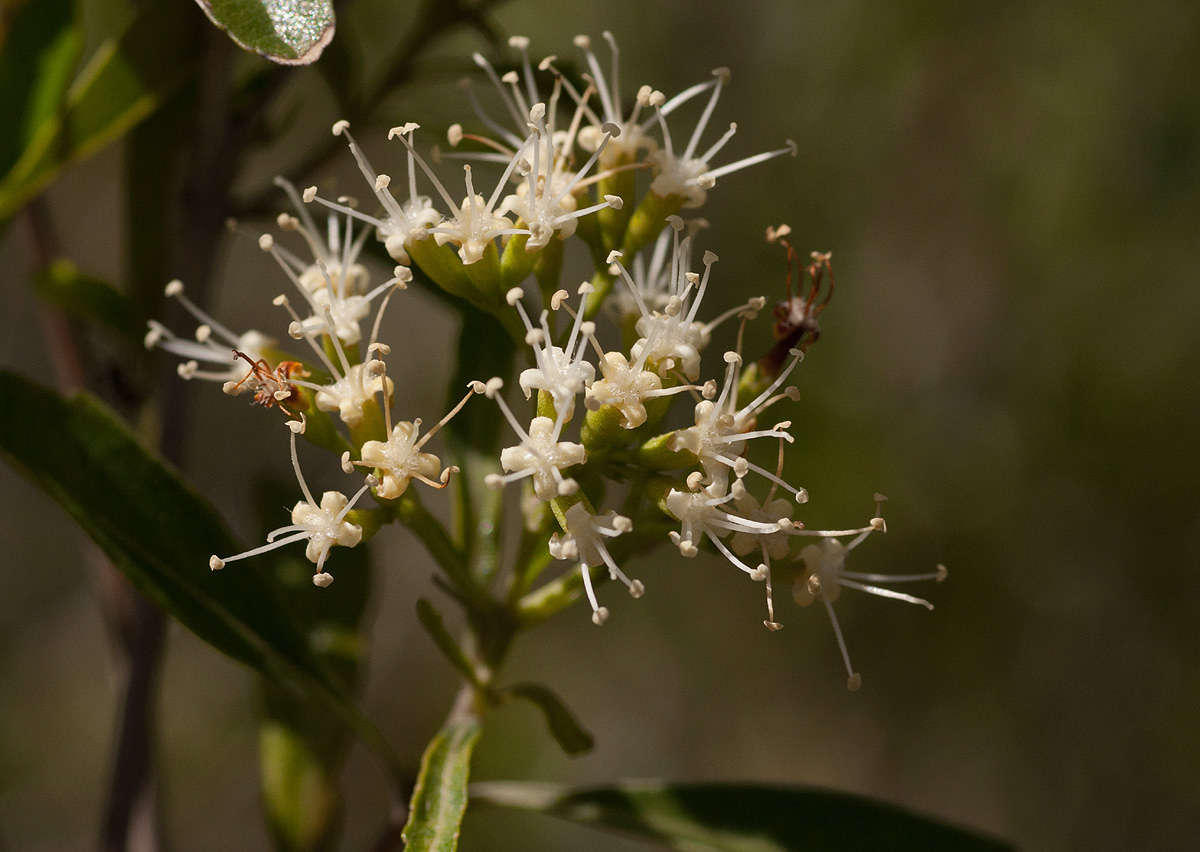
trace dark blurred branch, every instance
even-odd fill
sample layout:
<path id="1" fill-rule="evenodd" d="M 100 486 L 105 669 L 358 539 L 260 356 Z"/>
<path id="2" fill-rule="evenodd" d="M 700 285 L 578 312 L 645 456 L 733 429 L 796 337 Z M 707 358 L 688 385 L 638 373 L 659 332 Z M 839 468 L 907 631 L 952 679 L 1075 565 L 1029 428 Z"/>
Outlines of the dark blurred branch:
<path id="1" fill-rule="evenodd" d="M 139 594 L 89 539 L 82 543 L 84 560 L 89 564 L 99 595 L 105 624 L 116 647 L 122 685 L 122 700 L 112 770 L 102 824 L 100 848 L 104 850 L 154 850 L 160 848 L 158 812 L 153 755 L 153 699 L 162 657 L 165 620 L 160 611 Z M 94 356 L 88 354 L 81 331 L 58 309 L 42 305 L 41 313 L 48 347 L 54 367 L 57 387 L 66 394 L 88 386 L 88 364 Z M 27 211 L 31 247 L 35 268 L 44 268 L 61 254 L 59 241 L 46 202 L 41 198 L 32 201 Z"/>

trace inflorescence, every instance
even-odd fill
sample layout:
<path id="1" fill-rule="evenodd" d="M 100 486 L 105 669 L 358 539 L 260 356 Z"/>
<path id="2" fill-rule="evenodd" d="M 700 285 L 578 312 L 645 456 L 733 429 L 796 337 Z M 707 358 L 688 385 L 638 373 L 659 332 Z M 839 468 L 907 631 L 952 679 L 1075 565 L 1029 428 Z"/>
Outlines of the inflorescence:
<path id="1" fill-rule="evenodd" d="M 484 484 L 495 489 L 522 484 L 527 523 L 553 558 L 573 563 L 597 626 L 610 617 L 594 585 L 606 576 L 641 598 L 646 586 L 619 567 L 627 555 L 665 538 L 687 559 L 708 548 L 765 589 L 767 629 L 781 629 L 773 590 L 783 580 L 801 607 L 819 600 L 829 614 L 851 690 L 860 686 L 833 606 L 844 587 L 933 609 L 929 601 L 890 589 L 889 584 L 945 579 L 945 569 L 910 576 L 847 571 L 846 557 L 874 533 L 886 531 L 880 494 L 861 527 L 812 531 L 793 516 L 809 493 L 784 478 L 786 447 L 795 441 L 788 419 L 772 420 L 800 396 L 789 380 L 820 333 L 818 318 L 833 292 L 829 254 L 801 261 L 784 226 L 767 230 L 788 256 L 787 298 L 775 307 L 772 343 L 764 357 L 747 364 L 742 351 L 748 328 L 768 304 L 761 296 L 713 314 L 706 307 L 720 289 L 717 254 L 705 250 L 694 267 L 694 244 L 706 222 L 678 214 L 704 205 L 721 177 L 797 151 L 793 142 L 728 162 L 719 157 L 736 134 L 735 122 L 717 134 L 710 127 L 731 74 L 726 68 L 670 97 L 645 84 L 627 101 L 621 96 L 617 42 L 605 32 L 611 58 L 607 71 L 585 35 L 574 39 L 585 74 L 571 77 L 549 56 L 534 65 L 526 38 L 511 38 L 519 69 L 502 73 L 479 53 L 473 56 L 488 84 L 483 94 L 463 83 L 475 120 L 448 128 L 446 148 L 420 153 L 418 123 L 393 126 L 386 137 L 402 146 L 403 180 L 375 169 L 342 120 L 331 131 L 345 141 L 375 201 L 370 209 L 277 179 L 293 208 L 276 219 L 280 232 L 298 234 L 304 250 L 295 251 L 265 233 L 258 244 L 276 260 L 290 286 L 273 301 L 288 314 L 287 336 L 306 345 L 306 356 L 288 355 L 260 331 L 233 332 L 190 301 L 178 280 L 165 288 L 200 323 L 189 340 L 152 321 L 145 342 L 178 356 L 180 377 L 218 381 L 230 396 L 250 392 L 256 404 L 283 412 L 289 432 L 290 456 L 301 495 L 288 524 L 269 533 L 265 544 L 242 553 L 210 559 L 212 569 L 302 540 L 319 588 L 334 582 L 326 566 L 334 547 L 356 547 L 419 485 L 441 490 L 460 470 L 433 453 L 428 442 L 467 405 L 494 404 L 511 435 Z M 480 376 L 437 424 L 422 434 L 422 419 L 393 420 L 396 392 L 386 364 L 393 348 L 381 340 L 382 320 L 392 298 L 414 281 L 414 268 L 435 285 L 493 315 L 526 349 L 529 365 L 515 380 L 524 400 L 509 404 L 504 378 Z M 341 453 L 342 471 L 361 478 L 352 496 L 330 490 L 315 499 L 300 467 L 297 436 Z M 561 289 L 564 240 L 585 244 L 595 264 L 591 280 Z M 736 322 L 737 346 L 722 353 L 718 374 L 705 378 L 704 356 L 719 326 Z M 361 254 L 372 235 L 396 264 L 391 276 L 375 284 Z M 625 490 L 621 510 L 600 508 L 606 481 Z M 446 163 L 459 163 L 461 186 L 438 175 Z M 694 124 L 684 126 L 680 116 L 691 103 L 701 111 Z M 692 407 L 682 420 L 674 413 L 680 398 Z M 378 509 L 363 507 L 369 490 Z"/>

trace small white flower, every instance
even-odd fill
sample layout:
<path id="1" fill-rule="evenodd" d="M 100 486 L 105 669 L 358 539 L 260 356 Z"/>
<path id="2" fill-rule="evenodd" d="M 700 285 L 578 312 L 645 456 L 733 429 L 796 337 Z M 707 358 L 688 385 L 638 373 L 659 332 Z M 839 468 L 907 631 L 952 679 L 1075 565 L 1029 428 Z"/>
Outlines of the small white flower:
<path id="1" fill-rule="evenodd" d="M 425 239 L 431 229 L 441 221 L 443 215 L 435 209 L 430 198 L 417 193 L 415 153 L 411 145 L 412 135 L 418 125 L 412 123 L 389 130 L 389 138 L 408 136 L 408 199 L 402 202 L 397 201 L 390 191 L 391 179 L 389 175 L 376 173 L 349 132 L 348 122 L 340 121 L 333 124 L 333 134 L 344 136 L 363 176 L 383 208 L 383 213 L 377 217 L 367 215 L 345 204 L 330 201 L 316 195 L 315 187 L 306 190 L 304 201 L 315 200 L 328 207 L 363 221 L 375 227 L 378 240 L 383 241 L 389 254 L 400 264 L 407 265 L 411 262 L 407 250 L 412 241 Z"/>
<path id="2" fill-rule="evenodd" d="M 725 482 L 730 471 L 740 478 L 752 471 L 793 494 L 797 502 L 806 502 L 807 492 L 787 483 L 778 476 L 742 457 L 748 441 L 769 436 L 790 443 L 795 439 L 785 430 L 792 424 L 785 420 L 767 429 L 756 429 L 758 417 L 770 406 L 781 399 L 794 399 L 797 392 L 792 387 L 780 394 L 775 393 L 803 357 L 799 350 L 793 350 L 791 361 L 766 390 L 741 408 L 737 407 L 737 376 L 741 361 L 737 352 L 725 352 L 726 372 L 723 388 L 716 400 L 703 400 L 696 405 L 694 412 L 694 425 L 674 432 L 670 445 L 673 450 L 687 450 L 697 456 L 710 482 Z"/>
<path id="3" fill-rule="evenodd" d="M 817 599 L 823 603 L 831 621 L 847 673 L 847 685 L 850 690 L 857 690 L 861 685 L 861 675 L 853 669 L 845 640 L 832 604 L 840 597 L 841 588 L 855 589 L 877 596 L 919 605 L 932 610 L 933 604 L 924 599 L 885 588 L 879 584 L 927 581 L 943 581 L 947 575 L 946 566 L 939 565 L 936 571 L 922 574 L 892 575 L 846 571 L 845 566 L 846 556 L 875 531 L 886 531 L 886 526 L 878 510 L 878 505 L 887 498 L 876 494 L 877 514 L 865 528 L 831 531 L 797 531 L 792 534 L 821 537 L 821 541 L 804 547 L 799 556 L 806 568 L 806 574 L 793 584 L 793 597 L 800 606 L 808 606 Z M 854 536 L 847 545 L 837 539 Z"/>
<path id="4" fill-rule="evenodd" d="M 388 437 L 386 441 L 367 441 L 362 445 L 359 465 L 379 470 L 382 475 L 374 493 L 381 499 L 397 499 L 407 490 L 410 480 L 415 479 L 435 488 L 443 488 L 447 483 L 450 475 L 459 469 L 453 466 L 442 469 L 439 456 L 421 451 L 425 444 L 459 412 L 473 395 L 484 390 L 481 384 L 469 393 L 431 429 L 422 436 L 420 432 L 421 420 L 402 421 L 392 426 L 389 406 L 386 399 L 384 407 Z"/>
<path id="5" fill-rule="evenodd" d="M 722 507 L 744 491 L 739 481 L 727 494 L 715 486 L 690 491 L 670 490 L 665 500 L 667 511 L 681 523 L 681 530 L 668 535 L 684 557 L 692 558 L 698 554 L 698 546 L 706 538 L 733 565 L 749 575 L 753 580 L 765 580 L 768 572 L 765 563 L 752 567 L 737 557 L 721 539 L 733 532 L 754 535 L 771 535 L 792 526 L 790 521 L 761 521 L 727 512 Z M 698 485 L 699 472 L 689 476 L 689 486 Z"/>
<path id="6" fill-rule="evenodd" d="M 395 267 L 394 276 L 368 292 L 357 292 L 366 287 L 366 274 L 362 267 L 345 257 L 331 269 L 319 253 L 313 258 L 315 263 L 305 266 L 299 259 L 278 245 L 270 234 L 263 234 L 259 240 L 260 248 L 271 254 L 305 301 L 311 314 L 304 318 L 296 317 L 307 336 L 317 336 L 328 334 L 350 345 L 358 343 L 362 335 L 360 324 L 369 314 L 372 300 L 397 286 L 404 288 L 412 278 L 411 270 L 403 265 Z M 306 230 L 297 219 L 282 216 L 280 222 L 291 229 Z M 331 227 L 331 235 L 336 234 L 336 229 Z"/>
<path id="7" fill-rule="evenodd" d="M 601 141 L 588 160 L 573 174 L 567 171 L 569 160 L 566 156 L 552 157 L 545 152 L 557 146 L 544 144 L 542 140 L 552 139 L 552 133 L 545 123 L 545 104 L 537 104 L 529 116 L 535 138 L 525 147 L 533 153 L 533 163 L 523 163 L 529 167 L 524 181 L 518 185 L 516 193 L 507 196 L 500 207 L 500 212 L 514 212 L 529 229 L 531 234 L 525 249 L 532 251 L 545 246 L 554 234 L 565 240 L 574 234 L 579 219 L 606 208 L 622 209 L 623 203 L 620 197 L 609 195 L 601 202 L 579 210 L 575 196 L 593 181 L 584 179 L 610 140 L 621 132 L 615 125 L 605 125 Z M 573 134 L 560 142 L 568 154 L 573 143 Z"/>
<path id="8" fill-rule="evenodd" d="M 731 123 L 725 133 L 702 153 L 697 150 L 723 88 L 731 75 L 726 67 L 713 70 L 713 80 L 690 88 L 660 106 L 653 103 L 663 138 L 663 146 L 650 154 L 649 160 L 658 172 L 651 184 L 651 191 L 660 197 L 672 196 L 683 198 L 683 207 L 692 208 L 702 206 L 707 197 L 707 191 L 713 187 L 719 177 L 786 154 L 796 155 L 797 147 L 791 140 L 782 148 L 758 154 L 715 168 L 709 164 L 737 131 L 737 123 Z M 676 153 L 665 116 L 684 102 L 710 89 L 712 94 L 683 151 Z"/>
<path id="9" fill-rule="evenodd" d="M 704 271 L 702 276 L 690 271 L 691 235 L 679 238 L 686 225 L 679 216 L 670 216 L 668 220 L 674 243 L 667 283 L 657 300 L 662 306 L 654 309 L 643 295 L 643 287 L 638 284 L 621 261 L 621 253 L 613 250 L 608 257 L 611 269 L 620 276 L 640 316 L 634 326 L 640 337 L 630 350 L 634 359 L 645 359 L 659 375 L 669 374 L 677 366 L 689 380 L 694 381 L 699 377 L 701 352 L 708 344 L 715 328 L 732 317 L 753 318 L 766 302 L 760 297 L 726 311 L 710 322 L 700 322 L 697 318 L 702 301 L 707 291 L 712 269 L 718 258 L 715 253 L 706 250 L 702 259 Z"/>
<path id="10" fill-rule="evenodd" d="M 354 547 L 361 541 L 362 528 L 345 519 L 359 499 L 374 482 L 372 477 L 350 498 L 337 491 L 324 491 L 319 504 L 314 498 L 300 470 L 296 446 L 296 434 L 304 432 L 304 419 L 289 422 L 291 457 L 294 471 L 304 499 L 296 504 L 291 513 L 292 524 L 268 532 L 266 544 L 239 554 L 223 558 L 213 555 L 208 562 L 213 571 L 223 569 L 227 563 L 255 556 L 300 541 L 306 541 L 305 557 L 317 566 L 313 581 L 318 587 L 327 587 L 334 578 L 324 571 L 324 565 L 333 546 Z"/>
<path id="11" fill-rule="evenodd" d="M 739 514 L 744 519 L 779 525 L 780 529 L 775 533 L 756 534 L 740 531 L 734 533 L 729 542 L 731 550 L 739 556 L 745 556 L 755 551 L 759 552 L 767 572 L 765 580 L 766 590 L 767 618 L 763 624 L 770 630 L 779 630 L 783 626 L 775 620 L 771 569 L 772 561 L 785 558 L 790 552 L 789 532 L 785 527 L 792 524 L 791 516 L 795 503 L 781 498 L 772 499 L 775 490 L 774 486 L 761 504 L 748 492 L 743 489 L 733 502 Z M 782 463 L 782 442 L 780 457 Z"/>
<path id="12" fill-rule="evenodd" d="M 549 543 L 550 554 L 556 559 L 577 560 L 587 596 L 593 611 L 592 620 L 597 625 L 603 624 L 609 615 L 607 608 L 599 606 L 592 583 L 589 568 L 603 565 L 607 567 L 611 578 L 624 584 L 633 598 L 640 598 L 646 589 L 640 580 L 632 580 L 618 567 L 605 541 L 632 530 L 632 521 L 612 511 L 599 515 L 591 514 L 581 501 L 564 511 L 566 535 L 552 534 Z"/>
<path id="13" fill-rule="evenodd" d="M 549 311 L 542 310 L 537 328 L 533 325 L 521 301 L 524 295 L 520 288 L 513 288 L 506 295 L 507 302 L 516 308 L 527 330 L 525 339 L 534 352 L 536 366 L 523 371 L 517 380 L 527 400 L 535 389 L 547 392 L 553 400 L 556 413 L 561 413 L 565 423 L 573 417 L 575 397 L 594 381 L 594 366 L 584 359 L 587 341 L 591 334 L 591 323 L 583 322 L 583 301 L 591 291 L 591 286 L 585 283 L 580 289 L 581 302 L 579 310 L 572 311 L 574 319 L 568 338 L 562 347 L 554 346 L 548 321 Z M 556 311 L 565 304 L 566 291 L 558 291 L 552 300 L 552 307 Z"/>
<path id="14" fill-rule="evenodd" d="M 502 450 L 500 457 L 501 465 L 507 475 L 490 474 L 485 482 L 491 487 L 497 487 L 532 476 L 534 492 L 539 499 L 546 500 L 575 493 L 578 487 L 575 480 L 563 477 L 562 470 L 586 462 L 586 451 L 581 444 L 559 441 L 564 421 L 564 412 L 559 411 L 555 420 L 545 417 L 533 417 L 527 432 L 517 421 L 499 392 L 503 385 L 502 379 L 494 378 L 485 383 L 485 392 L 488 397 L 494 399 L 520 440 L 519 444 Z"/>
<path id="15" fill-rule="evenodd" d="M 178 366 L 178 374 L 185 379 L 199 379 L 224 383 L 240 381 L 246 377 L 247 369 L 243 362 L 231 353 L 238 351 L 245 353 L 251 363 L 263 359 L 263 351 L 276 342 L 254 329 L 237 335 L 195 305 L 185 294 L 182 282 L 173 279 L 165 288 L 166 295 L 177 300 L 199 323 L 193 341 L 179 337 L 157 321 L 150 319 L 144 341 L 146 348 L 160 348 L 184 359 Z M 202 365 L 211 365 L 212 369 L 200 369 Z"/>
<path id="16" fill-rule="evenodd" d="M 351 365 L 338 335 L 332 335 L 327 338 L 331 343 L 337 357 L 336 362 L 330 358 L 318 341 L 315 335 L 296 313 L 285 295 L 279 295 L 273 302 L 278 306 L 284 307 L 294 319 L 289 326 L 289 335 L 296 339 L 304 339 L 331 376 L 331 383 L 323 385 L 297 379 L 291 383 L 313 390 L 317 407 L 323 411 L 336 411 L 344 423 L 352 428 L 361 424 L 365 407 L 376 393 L 386 393 L 385 400 L 390 400 L 393 384 L 381 368 L 382 361 L 370 360 Z M 394 279 L 377 312 L 367 353 L 371 353 L 382 344 L 377 343 L 381 321 L 393 293 L 404 288 L 404 280 Z M 335 324 L 326 307 L 327 325 L 331 327 Z"/>
<path id="17" fill-rule="evenodd" d="M 628 116 L 622 113 L 623 98 L 620 93 L 620 77 L 619 48 L 611 32 L 605 31 L 601 35 L 609 45 L 611 57 L 610 73 L 606 75 L 591 47 L 591 39 L 585 35 L 576 36 L 573 43 L 583 51 L 591 76 L 590 87 L 581 94 L 552 66 L 552 57 L 542 61 L 542 66 L 554 71 L 577 103 L 587 105 L 593 90 L 600 100 L 600 110 L 598 114 L 588 107 L 587 114 L 590 123 L 579 132 L 580 145 L 587 150 L 601 153 L 600 164 L 603 169 L 617 168 L 636 160 L 642 151 L 653 151 L 658 145 L 646 131 L 654 122 L 653 115 L 644 121 L 639 121 L 643 111 L 655 101 L 661 103 L 664 97 L 647 85 L 640 86 Z M 616 141 L 602 150 L 605 124 L 616 126 L 620 132 L 612 135 Z"/>

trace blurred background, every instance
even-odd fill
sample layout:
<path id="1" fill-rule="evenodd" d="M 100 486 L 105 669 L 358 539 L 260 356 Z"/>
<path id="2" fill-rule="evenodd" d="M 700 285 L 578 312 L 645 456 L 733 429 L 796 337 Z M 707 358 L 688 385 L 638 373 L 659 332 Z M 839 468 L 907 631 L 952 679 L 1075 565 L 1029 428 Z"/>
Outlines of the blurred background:
<path id="1" fill-rule="evenodd" d="M 472 777 L 597 782 L 623 777 L 760 780 L 821 785 L 876 796 L 1041 849 L 1187 848 L 1200 836 L 1200 593 L 1200 453 L 1197 449 L 1200 179 L 1200 7 L 1170 0 L 1051 4 L 691 2 L 576 4 L 513 0 L 494 14 L 503 31 L 531 36 L 534 54 L 573 55 L 571 36 L 611 29 L 620 41 L 626 89 L 646 81 L 670 94 L 725 64 L 735 72 L 716 119 L 740 123 L 729 150 L 740 157 L 795 138 L 801 155 L 727 177 L 710 195 L 701 245 L 719 253 L 713 312 L 755 294 L 782 295 L 782 254 L 761 238 L 767 224 L 790 222 L 800 249 L 832 249 L 839 288 L 823 319 L 824 334 L 800 370 L 790 475 L 813 495 L 800 517 L 813 527 L 855 522 L 871 510 L 871 492 L 887 493 L 889 532 L 860 549 L 857 570 L 912 572 L 948 564 L 949 581 L 928 590 L 935 612 L 847 592 L 837 607 L 864 688 L 851 695 L 825 614 L 781 601 L 781 633 L 762 630 L 762 591 L 715 558 L 684 562 L 669 551 L 626 567 L 648 587 L 641 602 L 614 600 L 603 631 L 576 607 L 519 641 L 507 676 L 551 683 L 597 736 L 594 752 L 566 759 L 528 708 L 504 707 L 491 717 Z M 77 529 L 54 505 L 5 467 L 0 477 L 6 579 L 0 618 L 0 847 L 24 850 L 84 848 L 96 834 L 116 717 L 111 655 Z M 170 630 L 159 708 L 166 827 L 177 850 L 268 848 L 258 798 L 255 679 L 175 625 Z M 371 545 L 377 583 L 366 707 L 413 767 L 454 693 L 457 680 L 412 617 L 416 597 L 431 593 L 432 565 L 404 530 L 390 529 Z M 287 457 L 256 411 L 198 383 L 188 471 L 247 542 L 261 535 L 250 486 L 261 470 L 287 477 Z M 84 270 L 119 277 L 121 149 L 116 145 L 66 174 L 47 196 L 67 250 Z M 456 319 L 416 294 L 388 317 L 409 358 L 392 358 L 405 409 L 431 418 L 441 407 Z M 25 223 L 17 221 L 0 242 L 7 320 L 0 363 L 47 382 L 50 368 L 25 274 L 31 263 Z M 214 312 L 238 327 L 283 328 L 268 302 L 281 281 L 251 240 L 232 238 L 222 248 Z M 536 816 L 469 813 L 463 849 L 641 849 L 645 846 Z M 452 86 L 479 36 L 458 31 L 417 69 L 430 82 L 403 89 L 388 114 L 439 128 L 468 114 Z M 348 850 L 368 847 L 387 806 L 379 770 L 356 748 L 346 768 Z M 368 57 L 409 24 L 408 4 L 361 0 L 340 20 L 337 38 L 360 40 Z M 334 109 L 316 75 L 300 71 L 282 102 L 300 115 L 290 146 L 326 133 Z M 347 155 L 320 182 L 361 191 Z M 769 345 L 767 323 L 760 322 L 749 353 Z M 277 167 L 266 154 L 253 164 L 257 180 Z M 320 479 L 320 454 L 310 452 L 309 479 Z M 367 144 L 383 163 L 396 152 Z"/>

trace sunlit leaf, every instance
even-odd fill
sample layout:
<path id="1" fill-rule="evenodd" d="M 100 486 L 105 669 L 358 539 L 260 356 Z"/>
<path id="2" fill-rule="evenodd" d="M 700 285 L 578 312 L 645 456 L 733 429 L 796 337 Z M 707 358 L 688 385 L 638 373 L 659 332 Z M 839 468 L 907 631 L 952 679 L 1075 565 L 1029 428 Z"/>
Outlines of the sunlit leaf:
<path id="1" fill-rule="evenodd" d="M 1012 848 L 999 840 L 961 828 L 950 826 L 894 806 L 858 796 L 813 788 L 724 783 L 671 784 L 667 782 L 639 781 L 587 788 L 525 782 L 490 782 L 471 785 L 471 803 L 544 813 L 600 829 L 616 831 L 671 848 L 696 852 L 790 852 L 797 850 L 1003 850 Z"/>
<path id="2" fill-rule="evenodd" d="M 308 64 L 317 60 L 334 35 L 335 18 L 331 0 L 196 0 L 209 18 L 241 47 L 283 64 Z"/>

